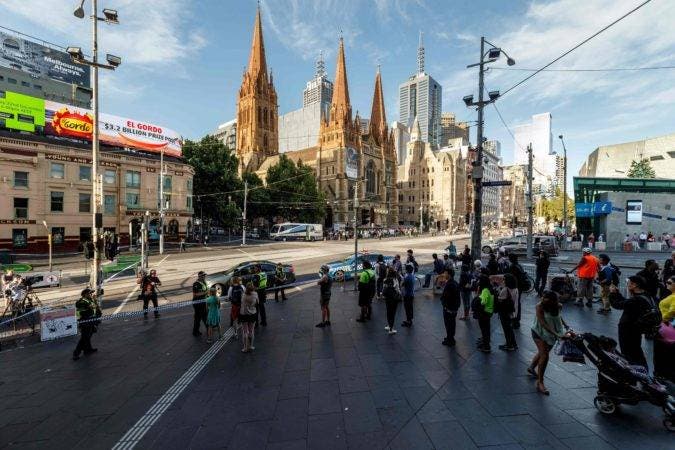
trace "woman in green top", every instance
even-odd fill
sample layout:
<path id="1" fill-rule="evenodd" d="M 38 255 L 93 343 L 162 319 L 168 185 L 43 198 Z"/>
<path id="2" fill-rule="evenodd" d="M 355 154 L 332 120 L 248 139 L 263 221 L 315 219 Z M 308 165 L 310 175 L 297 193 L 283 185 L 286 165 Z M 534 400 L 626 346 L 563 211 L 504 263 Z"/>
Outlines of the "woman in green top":
<path id="1" fill-rule="evenodd" d="M 206 300 L 206 304 L 208 309 L 207 322 L 206 320 L 207 330 L 207 343 L 212 343 L 212 338 L 213 330 L 218 329 L 219 336 L 221 335 L 220 330 L 220 302 L 216 292 L 217 292 L 215 287 L 211 287 L 209 290 L 209 295 Z"/>
<path id="2" fill-rule="evenodd" d="M 481 274 L 478 279 L 477 289 L 476 293 L 480 299 L 480 303 L 482 311 L 474 311 L 474 315 L 478 321 L 482 336 L 478 343 L 478 350 L 487 353 L 491 352 L 490 340 L 491 330 L 490 322 L 494 311 L 494 298 L 495 300 L 494 290 L 488 276 L 484 274 Z"/>
<path id="3" fill-rule="evenodd" d="M 536 314 L 534 322 L 531 328 L 533 339 L 537 347 L 538 352 L 533 359 L 527 371 L 533 376 L 537 378 L 536 387 L 539 392 L 545 395 L 549 395 L 549 391 L 544 387 L 544 376 L 548 361 L 550 352 L 557 340 L 565 336 L 566 332 L 569 328 L 562 318 L 561 313 L 561 307 L 556 293 L 547 289 L 542 295 L 541 300 L 536 306 Z"/>

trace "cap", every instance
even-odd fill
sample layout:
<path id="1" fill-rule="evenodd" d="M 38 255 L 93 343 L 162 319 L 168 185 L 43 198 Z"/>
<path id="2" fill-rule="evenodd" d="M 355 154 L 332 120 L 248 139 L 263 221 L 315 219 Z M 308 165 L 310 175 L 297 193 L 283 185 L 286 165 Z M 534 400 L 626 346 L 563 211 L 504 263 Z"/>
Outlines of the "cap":
<path id="1" fill-rule="evenodd" d="M 588 254 L 592 253 L 592 249 L 588 247 L 584 248 L 583 248 L 582 252 L 584 253 L 588 253 Z"/>
<path id="2" fill-rule="evenodd" d="M 199 271 L 197 275 L 199 276 L 197 277 L 204 276 L 207 274 L 203 271 Z"/>
<path id="3" fill-rule="evenodd" d="M 94 292 L 93 290 L 89 288 L 85 288 L 85 289 L 81 291 L 81 296 L 85 296 L 89 294 Z"/>

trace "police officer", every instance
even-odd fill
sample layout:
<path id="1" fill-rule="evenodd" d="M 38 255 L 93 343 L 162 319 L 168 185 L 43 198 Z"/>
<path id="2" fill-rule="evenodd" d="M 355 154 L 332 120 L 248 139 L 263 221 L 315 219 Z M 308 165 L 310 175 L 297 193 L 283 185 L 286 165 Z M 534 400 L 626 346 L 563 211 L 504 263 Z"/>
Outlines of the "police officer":
<path id="1" fill-rule="evenodd" d="M 206 273 L 203 271 L 198 271 L 198 278 L 192 286 L 193 296 L 194 321 L 193 330 L 193 336 L 201 336 L 200 327 L 200 322 L 203 322 L 206 329 L 207 309 L 205 301 L 208 291 L 205 279 Z"/>
<path id="2" fill-rule="evenodd" d="M 80 360 L 80 353 L 84 352 L 85 356 L 98 351 L 91 346 L 91 338 L 96 329 L 96 322 L 90 321 L 100 315 L 97 304 L 93 296 L 94 291 L 86 287 L 81 293 L 81 298 L 76 303 L 76 314 L 79 325 L 81 335 L 73 354 L 73 360 Z"/>
<path id="3" fill-rule="evenodd" d="M 278 302 L 279 293 L 281 293 L 282 301 L 286 301 L 287 298 L 285 293 L 285 289 L 279 287 L 286 284 L 286 274 L 283 266 L 281 262 L 276 265 L 275 276 L 275 301 Z"/>
<path id="4" fill-rule="evenodd" d="M 259 311 L 256 317 L 256 326 L 258 323 L 258 319 L 261 326 L 267 327 L 265 304 L 266 302 L 267 274 L 263 271 L 262 272 L 260 265 L 255 265 L 254 272 L 253 283 L 256 289 L 258 297 L 259 302 L 257 310 Z"/>
<path id="5" fill-rule="evenodd" d="M 356 321 L 362 323 L 371 320 L 372 310 L 372 299 L 376 292 L 375 273 L 370 262 L 366 260 L 363 263 L 363 270 L 359 276 L 358 288 L 359 292 L 358 299 L 358 303 L 361 309 L 361 315 Z"/>
<path id="6" fill-rule="evenodd" d="M 149 275 L 143 274 L 142 277 L 137 280 L 137 284 L 141 285 L 141 296 L 143 303 L 144 318 L 147 319 L 149 302 L 152 301 L 154 308 L 154 317 L 158 318 L 160 315 L 157 309 L 158 305 L 157 286 L 161 286 L 161 282 L 157 275 L 156 269 L 152 269 Z"/>

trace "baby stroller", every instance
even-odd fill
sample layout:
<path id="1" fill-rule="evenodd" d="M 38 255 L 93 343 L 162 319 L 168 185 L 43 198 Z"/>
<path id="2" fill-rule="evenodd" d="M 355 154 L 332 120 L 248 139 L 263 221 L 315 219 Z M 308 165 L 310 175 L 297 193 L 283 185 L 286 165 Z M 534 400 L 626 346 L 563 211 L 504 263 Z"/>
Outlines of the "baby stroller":
<path id="1" fill-rule="evenodd" d="M 642 401 L 647 401 L 663 409 L 665 416 L 663 420 L 664 427 L 669 431 L 675 431 L 674 419 L 675 415 L 675 398 L 668 388 L 649 375 L 642 366 L 631 365 L 621 354 L 616 351 L 616 343 L 613 339 L 602 336 L 598 337 L 590 333 L 576 335 L 573 339 L 575 346 L 598 368 L 598 391 L 593 403 L 600 413 L 608 414 L 614 414 L 620 404 L 635 405 Z"/>
<path id="2" fill-rule="evenodd" d="M 550 276 L 550 289 L 558 294 L 559 300 L 562 304 L 576 299 L 577 291 L 576 279 L 567 272 L 563 271 L 562 273 L 554 274 Z"/>

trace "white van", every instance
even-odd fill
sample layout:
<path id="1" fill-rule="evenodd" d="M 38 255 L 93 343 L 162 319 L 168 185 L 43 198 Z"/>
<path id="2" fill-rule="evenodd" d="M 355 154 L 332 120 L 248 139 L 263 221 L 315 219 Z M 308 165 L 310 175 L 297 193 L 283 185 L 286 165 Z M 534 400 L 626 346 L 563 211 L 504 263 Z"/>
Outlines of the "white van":
<path id="1" fill-rule="evenodd" d="M 314 241 L 323 239 L 323 226 L 320 224 L 296 223 L 283 223 L 272 226 L 271 237 L 276 241 L 299 240 Z"/>

